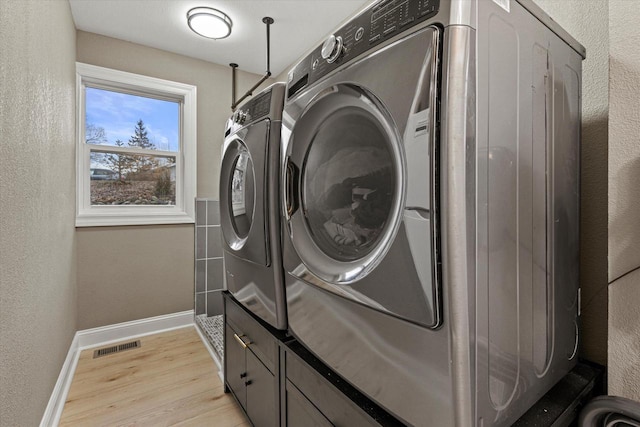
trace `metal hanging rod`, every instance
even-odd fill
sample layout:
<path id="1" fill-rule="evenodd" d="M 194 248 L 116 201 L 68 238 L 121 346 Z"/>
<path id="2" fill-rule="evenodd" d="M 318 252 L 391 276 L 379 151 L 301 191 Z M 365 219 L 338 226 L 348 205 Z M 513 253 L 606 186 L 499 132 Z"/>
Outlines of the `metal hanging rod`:
<path id="1" fill-rule="evenodd" d="M 263 82 L 271 76 L 270 65 L 270 25 L 274 23 L 273 17 L 265 17 L 261 20 L 266 26 L 266 74 L 252 87 L 238 100 L 236 100 L 236 69 L 239 65 L 235 63 L 230 63 L 232 70 L 232 99 L 231 110 L 235 111 L 236 107 L 245 99 L 253 94 L 253 91 L 257 89 Z"/>

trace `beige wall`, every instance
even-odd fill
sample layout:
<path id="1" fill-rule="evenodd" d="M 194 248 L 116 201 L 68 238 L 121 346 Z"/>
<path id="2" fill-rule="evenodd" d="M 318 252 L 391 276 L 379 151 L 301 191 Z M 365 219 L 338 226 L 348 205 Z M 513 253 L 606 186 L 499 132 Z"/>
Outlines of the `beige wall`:
<path id="1" fill-rule="evenodd" d="M 194 304 L 194 225 L 169 226 L 113 227 L 79 228 L 77 233 L 78 259 L 78 330 L 192 309 Z M 225 121 L 231 112 L 231 68 L 95 34 L 77 31 L 77 61 L 115 69 L 189 84 L 197 86 L 197 197 L 218 199 L 219 166 Z M 237 91 L 239 97 L 258 80 L 260 76 L 239 71 Z"/>
<path id="2" fill-rule="evenodd" d="M 194 257 L 193 225 L 174 226 L 97 227 L 78 229 L 78 329 L 84 329 L 193 309 L 194 305 L 193 285 Z"/>
<path id="3" fill-rule="evenodd" d="M 587 58 L 583 63 L 583 72 L 581 182 L 581 213 L 580 280 L 582 291 L 582 335 L 581 356 L 602 364 L 607 364 L 607 245 L 607 168 L 609 96 L 608 85 L 609 48 L 608 9 L 609 0 L 534 0 L 552 17 L 582 44 L 587 48 Z"/>
<path id="4" fill-rule="evenodd" d="M 39 424 L 76 330 L 76 297 L 74 219 L 75 137 L 74 123 L 75 105 L 75 30 L 68 1 L 2 0 L 0 6 L 0 227 L 0 426 L 35 426 Z"/>
<path id="5" fill-rule="evenodd" d="M 610 79 L 609 176 L 609 325 L 609 393 L 640 401 L 640 270 L 640 186 L 640 50 L 640 33 L 637 26 L 640 19 L 640 9 L 636 1 L 609 0 L 610 56 Z"/>

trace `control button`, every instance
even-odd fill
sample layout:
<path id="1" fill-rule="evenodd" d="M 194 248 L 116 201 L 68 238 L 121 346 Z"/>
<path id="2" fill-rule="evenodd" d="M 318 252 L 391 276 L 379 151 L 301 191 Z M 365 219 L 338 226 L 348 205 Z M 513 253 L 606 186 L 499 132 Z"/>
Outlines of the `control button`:
<path id="1" fill-rule="evenodd" d="M 314 70 L 318 67 L 319 63 L 319 59 L 315 59 L 313 62 L 312 66 L 312 70 Z"/>
<path id="2" fill-rule="evenodd" d="M 394 32 L 396 30 L 396 26 L 393 26 L 389 28 L 382 33 L 385 35 L 385 36 L 392 32 Z"/>
<path id="3" fill-rule="evenodd" d="M 400 26 L 404 26 L 410 23 L 414 22 L 415 18 L 413 17 L 410 18 L 406 20 L 401 22 L 400 25 Z"/>
<path id="4" fill-rule="evenodd" d="M 380 36 L 382 35 L 378 34 L 368 40 L 370 41 L 368 42 L 373 43 L 377 41 L 382 37 Z"/>
<path id="5" fill-rule="evenodd" d="M 362 38 L 364 34 L 364 29 L 363 27 L 359 27 L 355 34 L 355 41 L 360 41 Z"/>

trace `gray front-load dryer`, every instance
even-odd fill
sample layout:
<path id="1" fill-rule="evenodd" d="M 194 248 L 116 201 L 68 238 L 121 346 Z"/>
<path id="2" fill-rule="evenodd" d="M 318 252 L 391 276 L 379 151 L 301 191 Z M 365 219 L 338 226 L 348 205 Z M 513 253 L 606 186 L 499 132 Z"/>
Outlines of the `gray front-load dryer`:
<path id="1" fill-rule="evenodd" d="M 255 96 L 239 108 L 227 121 L 221 166 L 220 183 L 220 208 L 223 239 L 225 274 L 227 288 L 241 304 L 275 328 L 287 329 L 281 257 L 279 208 L 280 204 L 280 137 L 284 90 L 283 83 L 276 83 Z"/>
<path id="2" fill-rule="evenodd" d="M 289 72 L 283 119 L 283 251 L 289 332 L 335 372 L 410 426 L 509 426 L 575 365 L 578 333 L 578 237 L 581 46 L 528 0 L 384 0 L 376 2 L 343 26 Z"/>

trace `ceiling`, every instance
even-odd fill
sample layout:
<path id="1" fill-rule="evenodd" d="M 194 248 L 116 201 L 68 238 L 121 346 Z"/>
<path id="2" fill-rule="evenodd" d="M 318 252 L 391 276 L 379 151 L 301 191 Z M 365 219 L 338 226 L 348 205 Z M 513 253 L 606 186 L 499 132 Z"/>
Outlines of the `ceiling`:
<path id="1" fill-rule="evenodd" d="M 128 41 L 228 66 L 231 62 L 239 64 L 239 69 L 263 75 L 266 70 L 266 27 L 261 18 L 268 16 L 276 21 L 271 26 L 271 73 L 275 76 L 285 70 L 347 18 L 355 13 L 371 0 L 70 0 L 72 13 L 77 29 Z M 232 34 L 227 39 L 215 40 L 207 39 L 192 32 L 186 24 L 186 11 L 197 6 L 207 6 L 222 10 L 230 16 L 233 22 Z"/>

